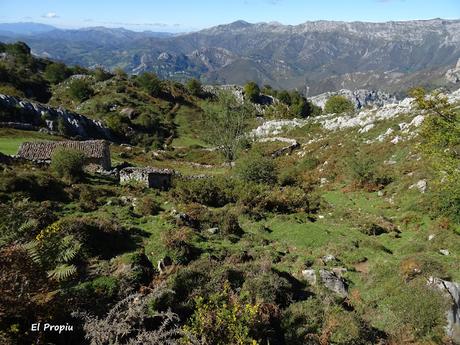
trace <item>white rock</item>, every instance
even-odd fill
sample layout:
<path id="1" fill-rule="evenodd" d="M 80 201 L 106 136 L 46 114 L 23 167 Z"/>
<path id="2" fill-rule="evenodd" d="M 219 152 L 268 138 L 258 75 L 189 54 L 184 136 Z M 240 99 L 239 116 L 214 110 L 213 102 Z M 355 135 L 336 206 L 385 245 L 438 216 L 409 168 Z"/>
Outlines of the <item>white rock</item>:
<path id="1" fill-rule="evenodd" d="M 418 115 L 411 121 L 410 126 L 417 127 L 419 127 L 423 122 L 425 118 L 426 117 L 422 115 Z"/>
<path id="2" fill-rule="evenodd" d="M 429 242 L 430 241 L 434 239 L 435 235 L 434 234 L 430 234 L 428 237 Z"/>
<path id="3" fill-rule="evenodd" d="M 394 137 L 391 141 L 391 143 L 396 144 L 402 141 L 403 140 L 401 136 L 398 136 Z"/>
<path id="4" fill-rule="evenodd" d="M 311 285 L 316 285 L 317 280 L 316 273 L 314 269 L 307 269 L 302 271 L 302 275 L 305 280 Z"/>
<path id="5" fill-rule="evenodd" d="M 417 188 L 421 193 L 425 193 L 427 188 L 427 181 L 425 180 L 419 180 L 417 183 L 410 186 L 409 189 L 412 189 Z"/>
<path id="6" fill-rule="evenodd" d="M 370 130 L 376 126 L 372 123 L 366 125 L 357 131 L 359 132 L 357 133 L 363 134 L 361 133 L 366 133 Z"/>
<path id="7" fill-rule="evenodd" d="M 439 253 L 443 255 L 448 256 L 450 253 L 448 249 L 441 249 L 440 248 Z"/>

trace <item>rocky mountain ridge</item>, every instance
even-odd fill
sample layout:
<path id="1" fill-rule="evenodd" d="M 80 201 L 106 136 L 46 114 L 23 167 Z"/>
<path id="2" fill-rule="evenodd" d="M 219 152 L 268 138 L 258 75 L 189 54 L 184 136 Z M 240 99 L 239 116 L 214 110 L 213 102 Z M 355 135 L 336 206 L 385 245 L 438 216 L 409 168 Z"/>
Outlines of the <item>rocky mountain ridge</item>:
<path id="1" fill-rule="evenodd" d="M 174 37 L 156 37 L 123 29 L 91 28 L 76 30 L 56 30 L 25 36 L 1 36 L 0 40 L 23 40 L 30 45 L 35 53 L 72 64 L 82 64 L 86 66 L 102 65 L 108 68 L 121 67 L 130 72 L 154 71 L 162 77 L 182 80 L 192 77 L 200 77 L 203 82 L 213 84 L 242 84 L 249 80 L 279 88 L 303 90 L 310 96 L 333 90 L 363 88 L 378 88 L 393 92 L 404 90 L 419 83 L 428 86 L 451 85 L 453 79 L 445 77 L 447 70 L 452 68 L 460 57 L 460 20 L 431 20 L 377 23 L 316 21 L 295 25 L 284 25 L 277 23 L 260 23 L 252 24 L 240 21 Z"/>

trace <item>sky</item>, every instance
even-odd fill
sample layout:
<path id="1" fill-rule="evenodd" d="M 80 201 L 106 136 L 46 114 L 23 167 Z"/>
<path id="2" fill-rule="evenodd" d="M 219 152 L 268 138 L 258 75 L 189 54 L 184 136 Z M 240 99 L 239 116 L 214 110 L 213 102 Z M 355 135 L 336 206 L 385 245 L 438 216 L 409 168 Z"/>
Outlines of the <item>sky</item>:
<path id="1" fill-rule="evenodd" d="M 36 22 L 48 24 L 63 28 L 75 28 L 95 26 L 122 27 L 137 31 L 146 30 L 172 32 L 188 32 L 240 20 L 244 20 L 251 23 L 276 21 L 281 23 L 294 25 L 313 20 L 367 21 L 374 22 L 438 18 L 449 19 L 460 19 L 460 0 L 289 0 L 71 0 L 0 0 L 0 22 Z"/>

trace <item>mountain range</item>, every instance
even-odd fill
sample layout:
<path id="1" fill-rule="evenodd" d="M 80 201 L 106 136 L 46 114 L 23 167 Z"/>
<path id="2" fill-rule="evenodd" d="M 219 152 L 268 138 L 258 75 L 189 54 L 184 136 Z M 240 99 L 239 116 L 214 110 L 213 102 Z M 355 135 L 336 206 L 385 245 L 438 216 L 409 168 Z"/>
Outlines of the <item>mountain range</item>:
<path id="1" fill-rule="evenodd" d="M 315 21 L 296 25 L 284 25 L 275 22 L 250 24 L 244 21 L 239 21 L 185 34 L 156 33 L 147 31 L 137 32 L 121 28 L 96 27 L 71 30 L 66 30 L 45 26 L 33 30 L 25 28 L 19 30 L 0 24 L 0 41 L 22 40 L 30 46 L 34 54 L 62 61 L 69 64 L 78 64 L 89 67 L 100 65 L 110 69 L 121 67 L 131 73 L 153 71 L 163 78 L 182 80 L 192 77 L 200 78 L 204 83 L 232 84 L 242 84 L 250 80 L 280 88 L 303 90 L 308 96 L 343 88 L 377 88 L 392 92 L 397 92 L 419 84 L 430 87 L 450 84 L 444 76 L 446 71 L 454 66 L 460 57 L 460 20 L 433 19 L 429 20 L 378 23 L 358 22 Z"/>

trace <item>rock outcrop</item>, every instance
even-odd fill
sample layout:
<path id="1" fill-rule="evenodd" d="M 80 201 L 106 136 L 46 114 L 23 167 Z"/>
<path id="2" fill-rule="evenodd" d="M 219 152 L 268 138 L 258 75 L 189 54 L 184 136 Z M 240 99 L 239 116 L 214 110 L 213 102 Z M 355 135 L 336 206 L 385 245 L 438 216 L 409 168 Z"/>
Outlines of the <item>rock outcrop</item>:
<path id="1" fill-rule="evenodd" d="M 360 89 L 354 90 L 342 89 L 336 92 L 327 92 L 310 98 L 312 103 L 323 108 L 325 104 L 330 97 L 334 95 L 340 95 L 345 97 L 354 103 L 356 109 L 360 109 L 363 107 L 373 106 L 377 106 L 381 107 L 387 104 L 393 104 L 398 102 L 395 96 L 389 94 L 382 91 L 376 90 L 372 90 Z"/>
<path id="2" fill-rule="evenodd" d="M 446 72 L 445 77 L 449 82 L 454 83 L 460 83 L 460 58 L 459 58 L 455 67 L 451 69 L 450 69 Z"/>
<path id="3" fill-rule="evenodd" d="M 438 289 L 443 292 L 447 298 L 451 301 L 451 305 L 449 309 L 446 314 L 447 321 L 446 330 L 446 334 L 453 339 L 454 344 L 460 344 L 460 283 L 452 282 L 433 277 L 428 278 L 428 284 Z"/>
<path id="4" fill-rule="evenodd" d="M 46 131 L 52 134 L 64 134 L 68 136 L 79 137 L 82 139 L 101 139 L 114 140 L 111 131 L 99 121 L 93 120 L 83 115 L 79 114 L 60 108 L 56 108 L 43 104 L 22 99 L 8 95 L 0 94 L 0 107 L 1 119 L 0 126 L 24 129 Z"/>

